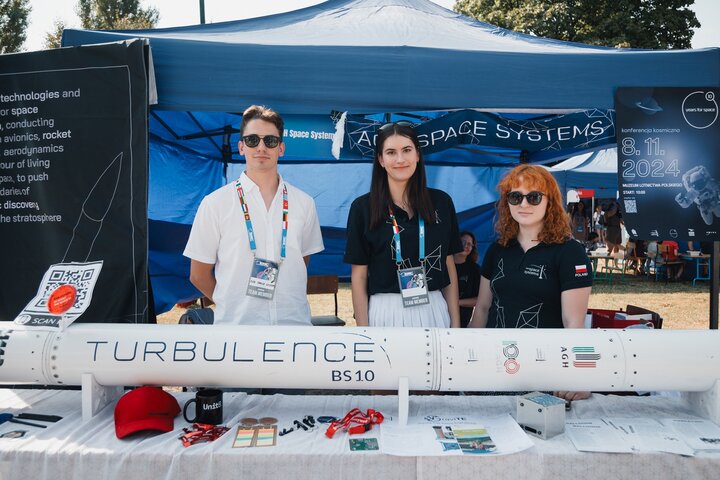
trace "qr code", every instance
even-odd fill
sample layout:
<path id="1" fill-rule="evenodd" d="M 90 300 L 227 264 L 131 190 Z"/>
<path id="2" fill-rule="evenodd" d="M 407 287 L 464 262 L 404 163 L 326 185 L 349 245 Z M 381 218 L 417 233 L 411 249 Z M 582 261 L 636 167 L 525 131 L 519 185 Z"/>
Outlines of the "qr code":
<path id="1" fill-rule="evenodd" d="M 625 213 L 637 213 L 637 209 L 636 200 L 634 199 L 626 199 L 624 202 L 624 207 Z"/>
<path id="2" fill-rule="evenodd" d="M 93 275 L 96 269 L 91 267 L 84 266 L 74 267 L 64 265 L 50 270 L 47 274 L 47 281 L 44 286 L 45 287 L 40 297 L 34 306 L 43 309 L 47 308 L 47 300 L 50 294 L 56 289 L 62 285 L 68 284 L 73 285 L 76 289 L 76 297 L 72 308 L 75 309 L 83 305 L 88 294 L 88 290 L 92 284 Z"/>

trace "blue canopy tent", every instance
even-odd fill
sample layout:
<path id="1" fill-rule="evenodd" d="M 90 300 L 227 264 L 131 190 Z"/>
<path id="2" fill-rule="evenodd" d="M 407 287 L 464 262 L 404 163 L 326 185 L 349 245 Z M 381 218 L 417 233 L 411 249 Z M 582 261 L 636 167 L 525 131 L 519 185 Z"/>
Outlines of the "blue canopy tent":
<path id="1" fill-rule="evenodd" d="M 150 40 L 159 100 L 150 117 L 150 267 L 158 312 L 165 310 L 177 301 L 197 294 L 187 281 L 187 262 L 180 254 L 200 198 L 233 176 L 232 162 L 243 162 L 236 152 L 238 115 L 250 104 L 267 104 L 282 113 L 290 123 L 312 122 L 303 131 L 324 133 L 315 143 L 329 150 L 325 156 L 289 147 L 281 171 L 286 178 L 316 198 L 327 249 L 310 263 L 311 272 L 348 272 L 341 262 L 344 224 L 350 200 L 368 189 L 369 164 L 334 159 L 329 153 L 332 111 L 346 111 L 356 114 L 380 114 L 390 112 L 446 111 L 467 108 L 504 112 L 555 113 L 587 109 L 612 109 L 614 89 L 619 86 L 715 86 L 720 84 L 720 49 L 677 51 L 616 50 L 549 40 L 511 32 L 464 17 L 425 0 L 334 0 L 288 13 L 246 20 L 206 25 L 139 31 L 102 31 L 64 30 L 64 47 L 109 42 L 139 37 Z M 430 185 L 451 192 L 463 225 L 489 242 L 495 185 L 507 167 L 520 162 L 520 151 L 507 152 L 473 147 L 434 154 L 429 172 Z M 543 161 L 553 160 L 553 152 L 546 152 Z M 461 166 L 445 167 L 459 161 Z"/>
<path id="2" fill-rule="evenodd" d="M 588 189 L 595 190 L 595 196 L 599 198 L 616 198 L 618 185 L 617 171 L 618 171 L 616 146 L 576 156 L 559 163 L 549 168 L 549 170 L 557 180 L 563 192 L 573 189 Z"/>

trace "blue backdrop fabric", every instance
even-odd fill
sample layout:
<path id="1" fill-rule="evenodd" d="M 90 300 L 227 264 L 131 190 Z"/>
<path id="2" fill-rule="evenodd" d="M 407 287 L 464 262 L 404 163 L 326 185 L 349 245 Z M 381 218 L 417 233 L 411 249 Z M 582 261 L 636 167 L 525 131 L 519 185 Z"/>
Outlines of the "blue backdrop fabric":
<path id="1" fill-rule="evenodd" d="M 720 86 L 720 49 L 657 51 L 611 49 L 545 39 L 516 33 L 459 15 L 425 0 L 334 0 L 291 12 L 246 20 L 174 28 L 126 31 L 92 31 L 65 29 L 62 46 L 97 44 L 139 37 L 149 39 L 159 100 L 150 113 L 149 264 L 157 312 L 166 311 L 177 302 L 199 296 L 187 279 L 190 263 L 181 255 L 196 210 L 203 196 L 240 175 L 244 160 L 236 154 L 240 113 L 251 104 L 268 105 L 281 113 L 286 121 L 285 139 L 287 153 L 281 160 L 280 172 L 286 179 L 316 198 L 326 250 L 312 258 L 309 272 L 349 275 L 349 266 L 342 264 L 346 218 L 351 201 L 368 190 L 371 166 L 366 159 L 332 158 L 333 112 L 347 112 L 380 121 L 403 118 L 386 112 L 414 112 L 412 118 L 432 119 L 457 109 L 478 109 L 520 119 L 596 109 L 603 113 L 613 108 L 613 92 L 619 86 Z M 454 200 L 462 229 L 473 230 L 479 238 L 481 257 L 491 240 L 497 182 L 508 169 L 522 161 L 547 163 L 579 153 L 575 151 L 522 151 L 516 146 L 460 145 L 427 155 L 429 185 L 449 192 Z M 569 170 L 554 173 L 567 185 L 586 180 L 584 176 L 576 181 Z"/>

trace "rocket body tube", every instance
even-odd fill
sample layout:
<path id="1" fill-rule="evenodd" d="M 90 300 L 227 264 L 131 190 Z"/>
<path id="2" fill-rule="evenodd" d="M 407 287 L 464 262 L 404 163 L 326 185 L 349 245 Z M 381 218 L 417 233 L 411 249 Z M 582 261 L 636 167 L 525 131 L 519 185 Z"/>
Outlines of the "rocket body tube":
<path id="1" fill-rule="evenodd" d="M 397 389 L 399 378 L 407 377 L 410 390 L 459 391 L 575 390 L 615 391 L 638 390 L 706 391 L 720 376 L 720 331 L 587 330 L 577 329 L 467 329 L 295 327 L 174 325 L 72 324 L 64 332 L 40 330 L 19 326 L 0 331 L 0 384 L 80 385 L 83 374 L 90 373 L 100 385 L 161 385 L 265 388 L 372 389 Z"/>

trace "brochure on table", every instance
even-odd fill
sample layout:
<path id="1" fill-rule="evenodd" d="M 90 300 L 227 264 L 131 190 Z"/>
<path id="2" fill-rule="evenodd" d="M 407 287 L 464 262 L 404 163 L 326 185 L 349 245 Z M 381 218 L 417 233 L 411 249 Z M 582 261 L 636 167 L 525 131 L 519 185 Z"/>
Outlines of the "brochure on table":
<path id="1" fill-rule="evenodd" d="M 401 456 L 467 455 L 503 455 L 515 453 L 533 447 L 533 443 L 510 415 L 508 414 L 489 418 L 457 417 L 436 417 L 432 416 L 418 419 L 405 427 L 391 422 L 382 425 L 381 430 L 380 446 L 382 453 Z M 412 442 L 408 442 L 408 438 L 412 438 Z"/>
<path id="2" fill-rule="evenodd" d="M 709 420 L 697 418 L 685 419 L 665 419 L 657 420 L 646 418 L 604 418 L 596 419 L 570 420 L 566 422 L 566 433 L 578 451 L 591 452 L 624 453 L 656 451 L 691 456 L 698 451 L 720 451 L 720 428 Z"/>

